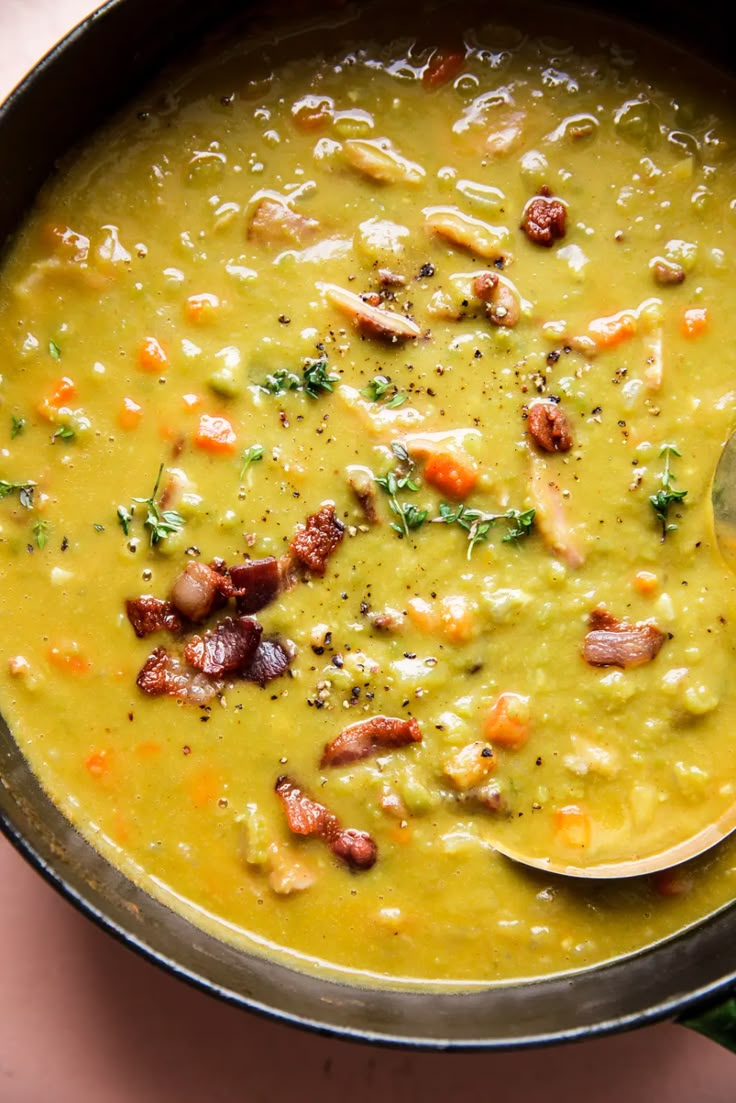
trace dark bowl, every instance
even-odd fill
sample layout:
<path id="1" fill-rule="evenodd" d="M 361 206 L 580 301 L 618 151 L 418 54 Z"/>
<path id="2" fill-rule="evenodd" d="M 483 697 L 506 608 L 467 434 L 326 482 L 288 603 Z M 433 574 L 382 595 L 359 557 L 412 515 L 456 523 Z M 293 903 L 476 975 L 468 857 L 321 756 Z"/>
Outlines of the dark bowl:
<path id="1" fill-rule="evenodd" d="M 43 792 L 0 717 L 0 824 L 9 839 L 37 870 L 84 913 L 128 946 L 177 976 L 229 1002 L 289 1022 L 354 1039 L 439 1048 L 492 1048 L 529 1046 L 595 1036 L 693 1012 L 695 1008 L 725 1000 L 736 979 L 736 912 L 730 907 L 681 935 L 618 962 L 575 974 L 463 993 L 365 988 L 308 975 L 271 960 L 248 954 L 213 938 L 142 891 L 105 860 L 71 826 Z M 197 41 L 237 9 L 241 17 L 256 7 L 236 0 L 212 0 L 205 6 L 182 0 L 112 0 L 52 50 L 0 108 L 0 162 L 4 166 L 0 198 L 0 243 L 8 240 L 58 158 L 130 96 L 176 52 Z M 730 50 L 720 20 L 693 19 L 690 4 L 643 2 L 611 5 L 611 10 L 675 39 L 727 68 Z"/>

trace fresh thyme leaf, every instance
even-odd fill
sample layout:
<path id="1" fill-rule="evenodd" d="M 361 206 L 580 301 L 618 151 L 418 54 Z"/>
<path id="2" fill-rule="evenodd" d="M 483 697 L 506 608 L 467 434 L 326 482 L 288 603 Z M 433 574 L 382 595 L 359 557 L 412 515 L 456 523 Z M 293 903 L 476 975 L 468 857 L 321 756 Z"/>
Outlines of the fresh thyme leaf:
<path id="1" fill-rule="evenodd" d="M 413 462 L 410 458 L 406 448 L 400 441 L 394 441 L 391 445 L 391 449 L 394 455 L 401 461 L 408 464 L 412 464 Z"/>
<path id="2" fill-rule="evenodd" d="M 521 511 L 511 508 L 504 513 L 490 513 L 460 505 L 454 509 L 446 503 L 441 503 L 439 507 L 439 515 L 431 520 L 435 523 L 456 524 L 467 532 L 468 546 L 467 557 L 469 561 L 476 545 L 487 540 L 493 526 L 499 522 L 504 521 L 510 526 L 503 538 L 503 542 L 510 542 L 524 538 L 531 533 L 535 517 L 535 509 Z"/>
<path id="3" fill-rule="evenodd" d="M 11 415 L 11 439 L 14 439 L 24 431 L 26 424 L 26 419 L 24 418 Z"/>
<path id="4" fill-rule="evenodd" d="M 151 546 L 155 546 L 172 535 L 181 531 L 185 523 L 183 518 L 176 510 L 167 510 L 161 511 L 156 501 L 158 491 L 164 467 L 161 462 L 151 495 L 147 498 L 132 498 L 133 504 L 129 511 L 122 506 L 118 507 L 117 517 L 125 535 L 129 533 L 135 510 L 135 504 L 145 506 L 146 512 L 143 526 L 149 530 Z"/>
<path id="5" fill-rule="evenodd" d="M 54 433 L 52 439 L 70 440 L 75 438 L 75 430 L 68 426 L 60 426 Z"/>
<path id="6" fill-rule="evenodd" d="M 673 484 L 676 480 L 670 469 L 671 460 L 673 456 L 680 457 L 681 453 L 674 444 L 665 444 L 660 451 L 660 458 L 664 457 L 665 462 L 663 471 L 660 477 L 662 485 L 660 490 L 649 496 L 649 502 L 661 527 L 661 543 L 665 542 L 667 534 L 677 529 L 677 524 L 669 520 L 669 511 L 671 506 L 682 502 L 688 494 L 687 490 L 675 490 Z"/>
<path id="7" fill-rule="evenodd" d="M 272 395 L 281 395 L 289 391 L 300 390 L 302 385 L 301 381 L 297 375 L 285 369 L 278 369 L 275 373 L 269 374 L 261 385 L 261 389 Z"/>
<path id="8" fill-rule="evenodd" d="M 374 402 L 378 402 L 380 398 L 384 396 L 386 392 L 391 389 L 391 383 L 390 379 L 382 375 L 376 375 L 366 387 L 360 391 L 361 395 L 368 400 Z"/>
<path id="9" fill-rule="evenodd" d="M 389 496 L 389 508 L 399 519 L 399 523 L 392 523 L 391 527 L 402 537 L 409 536 L 410 531 L 418 529 L 428 519 L 428 509 L 420 509 L 414 504 L 399 501 L 397 494 L 405 490 L 414 493 L 420 491 L 420 485 L 413 479 L 414 465 L 405 447 L 399 442 L 392 442 L 391 449 L 401 464 L 383 476 L 376 477 L 375 482 Z"/>
<path id="10" fill-rule="evenodd" d="M 303 389 L 308 396 L 315 399 L 324 393 L 333 391 L 333 383 L 338 381 L 339 376 L 328 373 L 326 360 L 320 360 L 307 365 L 303 370 Z"/>
<path id="11" fill-rule="evenodd" d="M 242 481 L 251 465 L 263 459 L 264 454 L 264 450 L 263 446 L 259 444 L 255 444 L 246 449 L 242 452 L 241 459 L 240 480 Z"/>
<path id="12" fill-rule="evenodd" d="M 390 400 L 385 404 L 385 408 L 390 409 L 395 409 L 400 407 L 408 400 L 408 396 L 406 393 L 396 392 Z"/>
<path id="13" fill-rule="evenodd" d="M 47 543 L 50 526 L 48 521 L 40 520 L 33 525 L 33 533 L 39 550 L 43 550 Z"/>
<path id="14" fill-rule="evenodd" d="M 3 499 L 16 492 L 18 493 L 19 502 L 25 509 L 33 509 L 33 495 L 35 484 L 33 481 L 19 482 L 0 480 L 0 499 Z"/>
<path id="15" fill-rule="evenodd" d="M 133 520 L 132 513 L 123 506 L 122 505 L 117 508 L 117 516 L 118 522 L 123 530 L 125 536 L 129 535 L 131 525 Z"/>
<path id="16" fill-rule="evenodd" d="M 50 356 L 53 360 L 58 361 L 61 359 L 61 350 L 58 344 L 53 340 L 49 340 L 48 348 Z"/>
<path id="17" fill-rule="evenodd" d="M 105 531 L 104 525 L 98 523 L 94 523 L 93 527 L 96 532 L 101 533 Z"/>

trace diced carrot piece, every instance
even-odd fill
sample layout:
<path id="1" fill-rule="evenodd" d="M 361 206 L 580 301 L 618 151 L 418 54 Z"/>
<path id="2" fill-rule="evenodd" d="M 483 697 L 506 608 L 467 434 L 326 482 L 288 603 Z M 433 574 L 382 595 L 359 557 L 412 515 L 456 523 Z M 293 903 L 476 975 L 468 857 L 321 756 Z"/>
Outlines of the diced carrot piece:
<path id="1" fill-rule="evenodd" d="M 465 54 L 460 51 L 439 48 L 433 51 L 422 75 L 422 83 L 427 88 L 436 87 L 455 79 L 463 69 L 465 62 Z"/>
<path id="2" fill-rule="evenodd" d="M 91 752 L 85 759 L 84 762 L 85 767 L 94 778 L 98 780 L 106 775 L 111 769 L 113 756 L 112 751 L 106 749 L 102 749 Z"/>
<path id="3" fill-rule="evenodd" d="M 696 337 L 700 335 L 706 330 L 708 323 L 708 310 L 704 307 L 689 307 L 683 313 L 681 323 L 681 331 L 684 336 L 690 338 Z"/>
<path id="4" fill-rule="evenodd" d="M 143 411 L 141 406 L 131 398 L 125 397 L 117 416 L 117 420 L 120 427 L 126 430 L 133 430 L 139 427 L 143 415 Z"/>
<path id="5" fill-rule="evenodd" d="M 636 591 L 643 595 L 650 595 L 657 591 L 659 584 L 659 580 L 657 574 L 651 571 L 641 570 L 636 573 L 633 580 L 633 586 Z"/>
<path id="6" fill-rule="evenodd" d="M 140 346 L 138 352 L 138 359 L 140 367 L 144 370 L 153 373 L 160 373 L 166 371 L 168 364 L 168 357 L 163 347 L 155 337 L 146 337 Z"/>
<path id="7" fill-rule="evenodd" d="M 307 96 L 292 107 L 292 117 L 297 128 L 302 131 L 309 132 L 324 129 L 332 119 L 332 102 L 326 98 L 313 96 Z"/>
<path id="8" fill-rule="evenodd" d="M 430 455 L 425 464 L 424 471 L 424 479 L 443 495 L 454 500 L 463 500 L 473 491 L 477 481 L 477 470 L 470 460 L 449 452 L 439 452 Z"/>
<path id="9" fill-rule="evenodd" d="M 195 444 L 202 449 L 214 453 L 231 453 L 235 451 L 237 444 L 237 437 L 229 421 L 223 417 L 219 416 L 201 415 L 199 423 L 199 427 L 194 439 Z"/>
<path id="10" fill-rule="evenodd" d="M 192 393 L 182 395 L 182 403 L 185 409 L 189 410 L 193 410 L 201 406 L 203 401 L 201 397 Z"/>
<path id="11" fill-rule="evenodd" d="M 91 670 L 93 663 L 78 651 L 75 645 L 67 646 L 50 646 L 48 653 L 49 659 L 53 666 L 66 673 L 77 674 L 84 674 Z"/>
<path id="12" fill-rule="evenodd" d="M 119 810 L 116 810 L 113 815 L 111 829 L 111 835 L 118 844 L 123 845 L 129 840 L 131 832 L 131 825 L 129 817 Z"/>
<path id="13" fill-rule="evenodd" d="M 637 327 L 635 315 L 631 311 L 625 310 L 613 315 L 600 317 L 592 320 L 588 327 L 589 333 L 599 347 L 606 348 L 615 346 L 624 340 L 635 335 Z"/>
<path id="14" fill-rule="evenodd" d="M 582 848 L 587 847 L 590 843 L 591 828 L 589 814 L 577 805 L 567 805 L 555 811 L 555 827 L 558 837 L 563 844 L 569 847 Z"/>
<path id="15" fill-rule="evenodd" d="M 386 833 L 389 839 L 393 842 L 400 845 L 406 845 L 412 841 L 413 832 L 411 826 L 405 821 L 401 824 L 390 827 Z"/>
<path id="16" fill-rule="evenodd" d="M 58 408 L 68 404 L 76 395 L 76 385 L 72 379 L 68 377 L 62 377 L 56 384 L 51 394 L 48 399 L 49 405 Z"/>
<path id="17" fill-rule="evenodd" d="M 530 697 L 511 692 L 504 692 L 495 700 L 484 722 L 484 735 L 492 744 L 513 748 L 523 745 L 528 739 L 530 723 Z"/>
<path id="18" fill-rule="evenodd" d="M 197 324 L 206 324 L 215 320 L 220 306 L 220 299 L 214 294 L 202 293 L 188 297 L 185 304 L 185 315 L 188 320 Z"/>
<path id="19" fill-rule="evenodd" d="M 442 598 L 438 603 L 432 603 L 420 598 L 411 599 L 407 604 L 408 615 L 414 624 L 421 630 L 431 635 L 439 634 L 451 641 L 462 642 L 469 640 L 475 633 L 476 624 L 472 608 L 465 598 L 458 595 Z"/>
<path id="20" fill-rule="evenodd" d="M 177 428 L 164 418 L 159 420 L 158 428 L 159 434 L 162 440 L 169 442 L 173 441 L 177 438 L 178 432 Z"/>

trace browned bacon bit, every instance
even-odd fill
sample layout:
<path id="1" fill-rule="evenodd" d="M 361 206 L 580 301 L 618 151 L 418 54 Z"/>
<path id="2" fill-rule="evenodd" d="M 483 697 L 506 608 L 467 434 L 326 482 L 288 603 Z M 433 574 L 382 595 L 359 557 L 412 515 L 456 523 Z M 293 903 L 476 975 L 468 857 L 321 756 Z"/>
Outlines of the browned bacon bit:
<path id="1" fill-rule="evenodd" d="M 531 405 L 528 409 L 527 418 L 528 430 L 535 443 L 543 450 L 547 452 L 566 452 L 570 450 L 573 444 L 572 434 L 567 416 L 559 405 L 554 402 L 538 402 Z"/>
<path id="2" fill-rule="evenodd" d="M 278 560 L 274 557 L 248 561 L 234 565 L 229 569 L 238 611 L 242 613 L 255 613 L 267 605 L 277 597 L 282 588 L 282 579 Z"/>
<path id="3" fill-rule="evenodd" d="M 195 673 L 183 667 L 179 659 L 173 656 L 162 647 L 157 647 L 147 659 L 137 678 L 137 685 L 142 692 L 152 696 L 168 695 L 195 705 L 205 704 L 216 695 L 220 687 L 219 683 L 200 673 Z"/>
<path id="4" fill-rule="evenodd" d="M 182 620 L 172 603 L 149 595 L 143 595 L 139 598 L 126 600 L 126 613 L 136 635 L 141 638 L 158 631 L 165 630 L 176 633 L 182 629 Z"/>
<path id="5" fill-rule="evenodd" d="M 489 271 L 479 273 L 474 279 L 472 286 L 474 295 L 482 301 L 487 303 L 491 301 L 495 290 L 499 282 L 499 278 L 497 274 Z"/>
<path id="6" fill-rule="evenodd" d="M 298 528 L 290 544 L 290 549 L 297 559 L 314 573 L 320 576 L 325 574 L 327 560 L 334 553 L 344 536 L 344 525 L 337 519 L 334 505 L 326 502 L 318 512 L 307 517 L 306 523 Z"/>
<path id="7" fill-rule="evenodd" d="M 272 639 L 260 641 L 248 666 L 239 672 L 246 680 L 254 682 L 263 688 L 267 683 L 284 674 L 288 668 L 294 656 L 292 650 L 285 644 L 278 640 Z"/>
<path id="8" fill-rule="evenodd" d="M 173 604 L 179 612 L 192 621 L 199 622 L 205 620 L 217 605 L 222 595 L 223 576 L 220 572 L 203 563 L 194 561 L 188 563 L 185 569 L 174 583 L 170 596 Z"/>
<path id="9" fill-rule="evenodd" d="M 275 790 L 283 806 L 290 830 L 295 834 L 306 836 L 316 835 L 324 840 L 336 856 L 355 869 L 368 869 L 373 866 L 377 858 L 377 847 L 371 836 L 363 831 L 342 828 L 339 819 L 323 805 L 311 798 L 287 776 L 282 775 L 277 780 Z"/>
<path id="10" fill-rule="evenodd" d="M 666 636 L 656 625 L 647 622 L 629 623 L 618 619 L 601 605 L 590 613 L 589 630 L 585 637 L 583 651 L 585 661 L 594 666 L 617 666 L 625 669 L 641 665 L 654 659 L 659 652 Z"/>
<path id="11" fill-rule="evenodd" d="M 523 213 L 521 227 L 531 242 L 550 248 L 556 240 L 565 236 L 567 211 L 565 206 L 559 199 L 549 197 L 549 187 L 544 187 L 541 194 L 530 200 L 526 205 Z"/>
<path id="12" fill-rule="evenodd" d="M 337 737 L 325 746 L 320 766 L 338 766 L 357 761 L 386 749 L 400 747 L 423 740 L 421 730 L 416 720 L 389 717 L 378 715 L 354 723 L 345 728 Z"/>
<path id="13" fill-rule="evenodd" d="M 247 668 L 255 655 L 262 633 L 261 625 L 253 619 L 248 617 L 231 618 L 227 617 L 202 636 L 194 636 L 187 645 L 184 652 L 184 658 L 190 665 L 208 675 L 220 676 L 226 673 Z"/>
<path id="14" fill-rule="evenodd" d="M 650 266 L 653 275 L 656 282 L 661 285 L 676 285 L 684 282 L 686 275 L 684 268 L 680 265 L 660 257 L 654 260 Z"/>
<path id="15" fill-rule="evenodd" d="M 380 285 L 384 287 L 389 288 L 405 286 L 406 280 L 404 276 L 387 268 L 379 268 L 377 274 Z"/>

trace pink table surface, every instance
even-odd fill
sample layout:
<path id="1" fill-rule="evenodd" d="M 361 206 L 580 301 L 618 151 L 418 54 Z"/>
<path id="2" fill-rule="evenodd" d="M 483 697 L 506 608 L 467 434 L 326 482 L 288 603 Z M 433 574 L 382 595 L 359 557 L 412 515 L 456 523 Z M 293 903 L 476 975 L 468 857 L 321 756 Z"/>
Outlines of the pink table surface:
<path id="1" fill-rule="evenodd" d="M 0 840 L 0 1103 L 278 1103 L 282 1100 L 363 1103 L 375 1099 L 405 1103 L 478 1099 L 522 1103 L 733 1103 L 736 1098 L 736 1059 L 707 1040 L 668 1023 L 608 1039 L 525 1053 L 477 1054 L 439 1054 L 398 1051 L 330 1040 L 278 1025 L 221 1004 L 167 976 L 103 934 L 45 885 L 4 840 Z M 0 99 L 47 48 L 96 5 L 91 0 L 0 0 Z"/>

